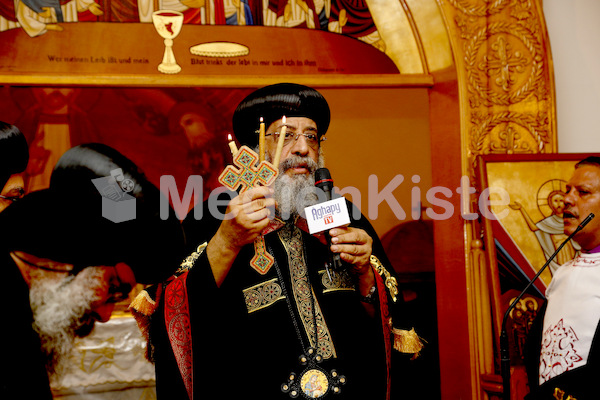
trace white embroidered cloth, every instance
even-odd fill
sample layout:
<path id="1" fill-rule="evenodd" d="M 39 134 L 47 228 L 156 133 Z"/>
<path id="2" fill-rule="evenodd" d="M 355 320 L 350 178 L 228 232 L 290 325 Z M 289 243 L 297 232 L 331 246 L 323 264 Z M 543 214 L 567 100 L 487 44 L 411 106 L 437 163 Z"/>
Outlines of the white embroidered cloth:
<path id="1" fill-rule="evenodd" d="M 94 330 L 90 336 L 76 340 L 75 347 L 71 353 L 69 370 L 57 381 L 52 382 L 54 398 L 62 400 L 136 400 L 150 398 L 155 398 L 155 379 L 154 366 L 146 360 L 144 356 L 146 344 L 132 316 L 111 318 L 107 323 L 96 323 Z"/>
<path id="2" fill-rule="evenodd" d="M 558 268 L 546 292 L 548 303 L 543 325 L 542 344 L 540 358 L 539 383 L 542 384 L 548 380 L 565 372 L 586 364 L 590 348 L 600 317 L 600 253 L 593 254 L 581 254 L 571 261 Z"/>

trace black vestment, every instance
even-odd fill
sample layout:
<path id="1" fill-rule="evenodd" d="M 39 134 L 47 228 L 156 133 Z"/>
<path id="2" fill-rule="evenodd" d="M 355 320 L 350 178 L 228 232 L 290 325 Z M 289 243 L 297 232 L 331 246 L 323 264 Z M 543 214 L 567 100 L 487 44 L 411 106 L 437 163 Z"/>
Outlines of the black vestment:
<path id="1" fill-rule="evenodd" d="M 328 254 L 327 245 L 289 222 L 285 227 L 265 235 L 266 246 L 275 259 L 278 268 L 273 267 L 263 276 L 249 266 L 249 261 L 254 254 L 253 244 L 245 246 L 238 256 L 221 287 L 217 287 L 205 253 L 201 254 L 187 275 L 187 289 L 191 324 L 194 398 L 285 399 L 290 397 L 280 390 L 291 372 L 301 373 L 305 368 L 299 362 L 299 356 L 307 350 L 310 336 L 314 338 L 314 322 L 301 311 L 313 305 L 302 293 L 306 294 L 305 281 L 298 280 L 297 250 L 301 251 L 306 261 L 309 282 L 315 294 L 315 309 L 321 310 L 327 330 L 319 340 L 318 345 L 327 347 L 336 354 L 317 365 L 328 372 L 334 369 L 346 376 L 347 382 L 339 395 L 327 395 L 339 399 L 385 399 L 387 386 L 386 347 L 382 323 L 388 324 L 387 316 L 383 322 L 377 310 L 375 319 L 368 316 L 351 279 L 346 272 L 337 273 L 340 279 L 329 280 L 324 267 Z M 153 315 L 150 333 L 156 367 L 158 399 L 187 399 L 187 394 L 168 338 L 164 316 L 164 300 Z M 198 244 L 209 241 L 221 222 L 209 214 L 206 205 L 201 221 L 185 221 L 187 241 Z M 363 229 L 373 238 L 373 253 L 390 272 L 391 267 L 374 230 L 364 216 L 354 220 L 351 213 L 351 226 Z M 302 247 L 291 251 L 289 237 L 301 237 Z M 393 305 L 399 305 L 402 300 L 400 294 Z M 282 296 L 286 291 L 289 302 Z"/>
<path id="2" fill-rule="evenodd" d="M 2 327 L 0 331 L 0 340 L 3 345 L 3 371 L 0 375 L 0 399 L 34 399 L 39 400 L 52 399 L 49 381 L 45 366 L 45 359 L 41 349 L 40 338 L 32 327 L 33 317 L 29 301 L 29 289 L 18 268 L 7 251 L 2 251 L 0 255 L 0 266 L 3 273 L 3 289 L 0 293 L 0 299 L 4 306 Z"/>

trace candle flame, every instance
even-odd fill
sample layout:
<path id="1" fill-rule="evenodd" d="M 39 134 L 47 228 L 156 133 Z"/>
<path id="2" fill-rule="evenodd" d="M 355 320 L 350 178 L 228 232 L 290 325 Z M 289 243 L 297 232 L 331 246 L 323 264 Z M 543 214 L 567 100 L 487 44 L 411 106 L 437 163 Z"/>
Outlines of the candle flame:
<path id="1" fill-rule="evenodd" d="M 233 140 L 231 134 L 228 134 L 228 140 L 231 141 Z"/>
<path id="2" fill-rule="evenodd" d="M 260 122 L 263 123 L 263 118 L 261 115 L 260 120 Z"/>
<path id="3" fill-rule="evenodd" d="M 283 116 L 282 119 L 282 123 L 285 124 L 286 122 L 286 116 Z"/>

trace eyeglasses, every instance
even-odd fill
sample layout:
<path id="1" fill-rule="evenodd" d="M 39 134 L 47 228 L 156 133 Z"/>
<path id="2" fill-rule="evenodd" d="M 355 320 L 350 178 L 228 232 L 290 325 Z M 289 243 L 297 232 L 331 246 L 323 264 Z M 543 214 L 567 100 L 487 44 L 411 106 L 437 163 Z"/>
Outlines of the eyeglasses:
<path id="1" fill-rule="evenodd" d="M 0 195 L 0 198 L 13 202 L 15 202 L 23 198 L 25 192 L 23 188 L 19 188 L 9 191 L 12 192 L 17 192 L 17 194 L 13 196 Z"/>
<path id="2" fill-rule="evenodd" d="M 317 149 L 322 141 L 326 140 L 325 136 L 320 138 L 317 133 L 303 133 L 290 131 L 286 131 L 284 142 L 284 146 L 287 146 L 296 141 L 297 141 L 300 136 L 304 136 L 308 146 L 314 149 Z M 275 141 L 278 141 L 280 133 L 276 132 L 274 133 L 266 134 L 265 137 L 270 136 L 274 136 Z"/>

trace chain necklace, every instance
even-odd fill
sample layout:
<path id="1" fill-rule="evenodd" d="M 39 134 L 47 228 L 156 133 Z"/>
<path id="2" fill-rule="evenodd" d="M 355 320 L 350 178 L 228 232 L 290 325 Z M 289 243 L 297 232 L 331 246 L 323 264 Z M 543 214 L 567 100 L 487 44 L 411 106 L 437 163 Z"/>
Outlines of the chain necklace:
<path id="1" fill-rule="evenodd" d="M 307 270 L 306 277 L 310 295 L 314 332 L 314 347 L 310 346 L 310 339 L 308 346 L 306 346 L 287 290 L 283 275 L 276 260 L 273 264 L 282 288 L 282 293 L 286 300 L 286 303 L 297 335 L 304 353 L 299 356 L 299 363 L 305 369 L 299 374 L 292 372 L 289 374 L 286 381 L 281 386 L 282 392 L 287 393 L 292 398 L 296 398 L 300 395 L 308 399 L 319 399 L 323 398 L 330 393 L 339 394 L 341 391 L 341 386 L 346 383 L 346 377 L 340 374 L 334 369 L 329 372 L 318 366 L 323 360 L 322 356 L 318 354 L 318 329 L 315 305 L 315 299 Z M 272 250 L 268 244 L 267 248 L 269 253 L 273 254 Z M 304 248 L 304 254 L 306 254 L 306 248 Z"/>

